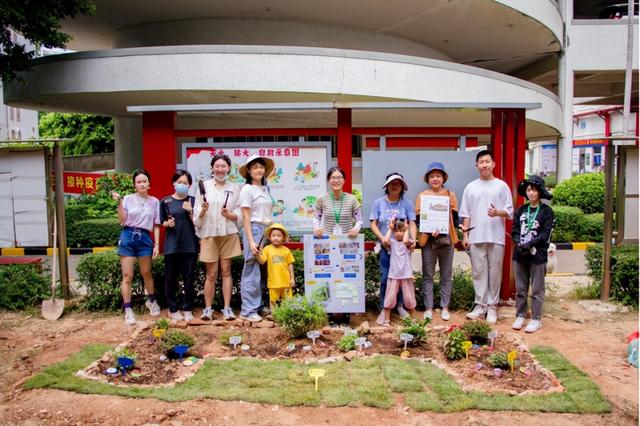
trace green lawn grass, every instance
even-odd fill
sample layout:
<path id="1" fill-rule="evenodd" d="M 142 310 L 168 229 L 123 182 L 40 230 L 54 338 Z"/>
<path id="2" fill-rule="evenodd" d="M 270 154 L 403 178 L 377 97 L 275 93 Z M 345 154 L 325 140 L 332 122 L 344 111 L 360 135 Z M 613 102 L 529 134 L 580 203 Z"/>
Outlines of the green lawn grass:
<path id="1" fill-rule="evenodd" d="M 143 388 L 114 386 L 78 378 L 73 374 L 100 357 L 109 347 L 102 345 L 89 345 L 67 359 L 48 367 L 25 383 L 25 389 L 52 388 L 90 394 L 115 395 L 134 398 L 155 398 L 168 401 L 180 401 L 201 398 L 224 400 L 235 400 L 292 406 L 296 405 L 355 406 L 361 405 L 388 408 L 394 405 L 394 394 L 403 394 L 405 403 L 416 411 L 453 412 L 469 409 L 535 411 L 582 413 L 605 413 L 611 410 L 596 384 L 552 347 L 536 347 L 531 350 L 542 364 L 554 373 L 566 388 L 565 392 L 546 395 L 512 396 L 505 394 L 490 395 L 480 392 L 465 392 L 447 373 L 433 365 L 415 360 L 403 360 L 396 357 L 383 356 L 319 365 L 302 365 L 286 360 L 261 360 L 249 358 L 230 360 L 208 359 L 195 375 L 185 382 L 174 387 Z M 321 378 L 318 393 L 314 388 L 314 381 L 308 376 L 308 369 L 317 367 L 325 369 L 325 377 Z"/>

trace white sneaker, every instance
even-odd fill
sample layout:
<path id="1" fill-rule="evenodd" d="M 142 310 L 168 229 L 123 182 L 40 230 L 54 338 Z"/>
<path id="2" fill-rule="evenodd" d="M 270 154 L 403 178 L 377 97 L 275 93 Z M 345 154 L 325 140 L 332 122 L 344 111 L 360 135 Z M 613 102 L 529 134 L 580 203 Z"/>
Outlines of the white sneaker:
<path id="1" fill-rule="evenodd" d="M 236 318 L 231 308 L 229 307 L 225 307 L 222 312 L 225 320 L 233 320 Z"/>
<path id="2" fill-rule="evenodd" d="M 402 305 L 401 305 L 397 307 L 397 311 L 398 315 L 402 318 L 405 318 L 409 316 L 409 313 L 404 309 Z"/>
<path id="3" fill-rule="evenodd" d="M 432 310 L 426 310 L 424 313 L 423 318 L 431 320 L 433 316 L 433 314 Z"/>
<path id="4" fill-rule="evenodd" d="M 381 326 L 384 325 L 385 321 L 385 316 L 384 311 L 381 311 L 379 315 L 376 320 L 376 324 Z"/>
<path id="5" fill-rule="evenodd" d="M 184 318 L 185 321 L 188 322 L 192 320 L 193 320 L 193 315 L 191 311 L 183 311 L 182 314 Z"/>
<path id="6" fill-rule="evenodd" d="M 497 308 L 494 306 L 490 307 L 489 306 L 486 317 L 486 321 L 491 324 L 496 324 L 497 322 Z"/>
<path id="7" fill-rule="evenodd" d="M 128 325 L 135 325 L 137 321 L 134 313 L 132 309 L 130 308 L 126 308 L 125 310 L 125 314 L 124 319 L 125 317 L 125 323 Z"/>
<path id="8" fill-rule="evenodd" d="M 180 311 L 175 311 L 177 312 L 170 312 L 170 317 L 172 320 L 173 321 L 177 322 L 185 320 L 184 316 L 182 314 Z"/>
<path id="9" fill-rule="evenodd" d="M 476 305 L 472 311 L 466 314 L 466 318 L 474 320 L 479 319 L 484 317 L 486 313 L 483 307 L 479 305 Z"/>
<path id="10" fill-rule="evenodd" d="M 157 302 L 157 301 L 150 302 L 152 301 L 148 300 L 145 302 L 145 306 L 149 309 L 150 313 L 152 316 L 156 316 L 160 315 L 161 311 L 161 310 Z"/>
<path id="11" fill-rule="evenodd" d="M 524 324 L 525 320 L 525 318 L 524 317 L 516 317 L 516 318 L 512 325 L 512 329 L 517 330 L 523 329 L 522 328 Z"/>
<path id="12" fill-rule="evenodd" d="M 256 313 L 253 313 L 253 314 L 246 316 L 241 315 L 240 318 L 241 319 L 246 320 L 252 322 L 258 322 L 262 321 L 262 317 Z"/>
<path id="13" fill-rule="evenodd" d="M 443 308 L 441 311 L 441 319 L 445 321 L 449 321 L 450 319 L 450 314 L 448 310 L 449 309 Z"/>
<path id="14" fill-rule="evenodd" d="M 527 333 L 533 333 L 539 330 L 542 326 L 541 322 L 542 321 L 534 319 L 530 320 L 526 327 L 524 331 Z"/>
<path id="15" fill-rule="evenodd" d="M 203 311 L 201 316 L 201 320 L 207 321 L 211 321 L 213 317 L 213 312 L 212 308 L 208 307 L 206 307 Z"/>

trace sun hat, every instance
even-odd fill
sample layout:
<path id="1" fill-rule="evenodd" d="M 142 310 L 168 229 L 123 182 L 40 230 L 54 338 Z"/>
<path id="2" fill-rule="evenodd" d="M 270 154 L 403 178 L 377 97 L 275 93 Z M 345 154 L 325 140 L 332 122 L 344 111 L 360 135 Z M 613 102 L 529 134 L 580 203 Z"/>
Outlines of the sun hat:
<path id="1" fill-rule="evenodd" d="M 436 170 L 442 172 L 443 174 L 444 181 L 442 182 L 445 183 L 448 179 L 448 175 L 446 171 L 445 170 L 443 163 L 437 162 L 432 162 L 428 167 L 427 171 L 424 175 L 423 179 L 428 185 L 428 177 L 431 172 Z"/>
<path id="2" fill-rule="evenodd" d="M 400 174 L 394 173 L 387 177 L 385 182 L 383 186 L 383 189 L 387 189 L 385 188 L 392 182 L 396 180 L 400 180 L 402 182 L 404 191 L 408 191 L 408 185 L 404 178 Z"/>
<path id="3" fill-rule="evenodd" d="M 271 231 L 275 229 L 281 230 L 284 234 L 284 240 L 288 239 L 288 232 L 284 226 L 279 223 L 275 223 L 266 228 L 266 229 L 264 233 L 267 238 L 270 238 Z"/>
<path id="4" fill-rule="evenodd" d="M 249 177 L 248 170 L 249 164 L 261 158 L 265 163 L 265 178 L 269 177 L 273 171 L 274 167 L 274 161 L 270 158 L 258 155 L 253 155 L 248 157 L 246 161 L 239 169 L 239 174 L 244 177 L 248 179 Z"/>
<path id="5" fill-rule="evenodd" d="M 528 186 L 532 186 L 537 189 L 540 194 L 540 199 L 544 199 L 551 200 L 553 197 L 551 193 L 546 189 L 545 184 L 543 178 L 537 175 L 533 175 L 523 180 L 518 184 L 518 194 L 528 199 L 526 193 L 526 189 Z"/>

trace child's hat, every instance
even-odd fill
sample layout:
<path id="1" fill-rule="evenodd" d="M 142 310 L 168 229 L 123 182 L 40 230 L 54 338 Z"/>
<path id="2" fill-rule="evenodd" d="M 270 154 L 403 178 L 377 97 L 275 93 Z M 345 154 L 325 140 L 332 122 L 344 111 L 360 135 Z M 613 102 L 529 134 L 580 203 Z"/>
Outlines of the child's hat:
<path id="1" fill-rule="evenodd" d="M 537 189 L 540 195 L 540 199 L 546 199 L 551 200 L 553 197 L 551 193 L 546 189 L 544 179 L 537 175 L 533 175 L 523 180 L 518 184 L 518 194 L 528 199 L 526 192 L 527 187 L 531 186 Z"/>
<path id="2" fill-rule="evenodd" d="M 267 157 L 256 155 L 251 155 L 242 166 L 238 169 L 239 174 L 249 180 L 249 166 L 254 162 L 260 159 L 265 162 L 265 173 L 264 177 L 267 178 L 270 176 L 273 171 L 275 165 L 273 160 Z"/>
<path id="3" fill-rule="evenodd" d="M 285 240 L 288 239 L 288 232 L 284 226 L 282 224 L 278 223 L 274 223 L 267 228 L 266 229 L 264 233 L 267 237 L 268 238 L 270 238 L 271 231 L 275 229 L 281 230 L 283 232 Z"/>
<path id="4" fill-rule="evenodd" d="M 437 162 L 432 162 L 428 167 L 428 168 L 423 178 L 423 179 L 428 185 L 428 178 L 429 174 L 433 171 L 440 171 L 443 175 L 443 183 L 446 183 L 448 176 L 447 172 L 445 170 L 443 163 Z"/>

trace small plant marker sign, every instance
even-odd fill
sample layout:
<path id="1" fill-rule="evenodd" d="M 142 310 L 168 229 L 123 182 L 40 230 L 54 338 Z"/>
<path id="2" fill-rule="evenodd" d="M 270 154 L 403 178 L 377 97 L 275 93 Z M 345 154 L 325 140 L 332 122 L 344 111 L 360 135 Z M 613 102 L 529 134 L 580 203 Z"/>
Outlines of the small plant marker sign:
<path id="1" fill-rule="evenodd" d="M 400 339 L 404 344 L 404 351 L 406 351 L 408 343 L 414 340 L 414 336 L 410 334 L 406 333 L 401 333 L 399 337 L 400 337 Z"/>
<path id="2" fill-rule="evenodd" d="M 325 373 L 324 369 L 315 368 L 309 370 L 309 376 L 315 379 L 315 390 L 317 393 L 318 389 L 318 380 L 320 377 L 324 377 Z"/>
<path id="3" fill-rule="evenodd" d="M 507 359 L 509 363 L 511 371 L 512 372 L 514 372 L 515 364 L 515 360 L 517 357 L 517 353 L 515 350 L 510 352 L 507 355 Z"/>
<path id="4" fill-rule="evenodd" d="M 315 346 L 316 342 L 316 339 L 320 336 L 320 332 L 317 330 L 312 330 L 308 332 L 307 333 L 307 337 L 312 340 L 313 345 Z"/>
<path id="5" fill-rule="evenodd" d="M 492 331 L 488 333 L 487 338 L 489 339 L 491 348 L 494 348 L 495 346 L 495 341 L 498 335 L 498 332 L 496 331 Z"/>
<path id="6" fill-rule="evenodd" d="M 167 329 L 159 328 L 155 328 L 153 329 L 152 330 L 152 335 L 156 338 L 160 338 L 165 334 L 166 330 Z"/>
<path id="7" fill-rule="evenodd" d="M 237 345 L 239 345 L 242 341 L 242 336 L 231 336 L 229 339 L 229 343 L 233 345 L 234 349 L 237 349 Z"/>
<path id="8" fill-rule="evenodd" d="M 472 346 L 472 342 L 470 341 L 463 341 L 462 343 L 462 347 L 464 350 L 466 359 L 468 359 L 469 351 L 469 350 Z"/>
<path id="9" fill-rule="evenodd" d="M 359 350 L 363 350 L 364 347 L 366 343 L 366 338 L 364 337 L 360 337 L 355 340 L 356 345 L 359 347 Z"/>
<path id="10" fill-rule="evenodd" d="M 346 336 L 357 335 L 357 331 L 351 328 L 348 328 L 344 330 L 344 336 Z"/>

